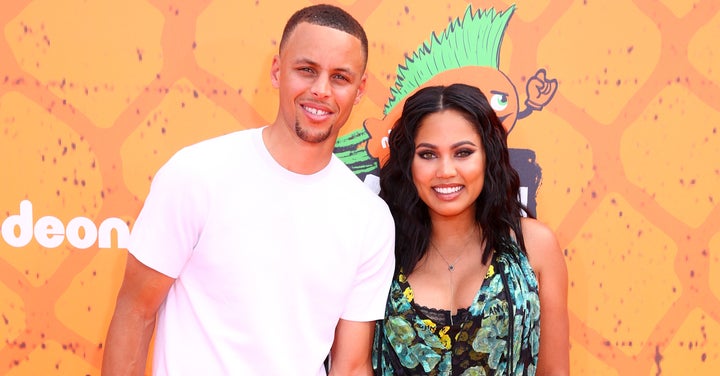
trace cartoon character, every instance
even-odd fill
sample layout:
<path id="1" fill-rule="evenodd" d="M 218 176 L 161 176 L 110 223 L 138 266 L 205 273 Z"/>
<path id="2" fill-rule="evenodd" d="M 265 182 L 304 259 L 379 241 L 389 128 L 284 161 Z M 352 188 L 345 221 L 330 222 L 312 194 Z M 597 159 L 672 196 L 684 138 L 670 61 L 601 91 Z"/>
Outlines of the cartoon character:
<path id="1" fill-rule="evenodd" d="M 535 111 L 539 111 L 551 101 L 558 88 L 557 80 L 547 78 L 546 70 L 540 69 L 527 81 L 525 107 L 521 110 L 516 87 L 507 75 L 499 69 L 500 49 L 508 23 L 515 9 L 515 5 L 511 5 L 506 11 L 497 13 L 493 8 L 474 12 L 469 4 L 463 17 L 455 19 L 438 37 L 433 31 L 429 41 L 422 44 L 410 57 L 406 57 L 404 65 L 399 65 L 395 85 L 390 89 L 391 95 L 384 108 L 382 119 L 366 119 L 362 128 L 338 139 L 334 152 L 363 180 L 377 176 L 380 162 L 387 152 L 387 135 L 392 125 L 399 116 L 405 99 L 421 87 L 462 82 L 477 86 L 485 93 L 508 133 L 513 129 L 518 119 L 524 119 Z M 529 157 L 534 164 L 534 152 L 533 155 L 523 155 L 515 158 L 526 162 Z M 539 169 L 531 174 L 540 174 Z M 538 175 L 532 180 L 539 180 Z"/>

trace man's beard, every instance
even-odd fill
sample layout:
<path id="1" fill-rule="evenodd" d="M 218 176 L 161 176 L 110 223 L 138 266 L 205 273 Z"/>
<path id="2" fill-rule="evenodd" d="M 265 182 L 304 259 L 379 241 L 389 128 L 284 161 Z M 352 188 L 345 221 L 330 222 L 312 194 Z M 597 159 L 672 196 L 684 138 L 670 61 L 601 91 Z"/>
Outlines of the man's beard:
<path id="1" fill-rule="evenodd" d="M 302 128 L 296 119 L 295 127 L 295 131 L 298 137 L 304 141 L 310 143 L 320 143 L 326 141 L 329 137 L 332 131 L 332 124 L 326 131 L 312 132 Z"/>

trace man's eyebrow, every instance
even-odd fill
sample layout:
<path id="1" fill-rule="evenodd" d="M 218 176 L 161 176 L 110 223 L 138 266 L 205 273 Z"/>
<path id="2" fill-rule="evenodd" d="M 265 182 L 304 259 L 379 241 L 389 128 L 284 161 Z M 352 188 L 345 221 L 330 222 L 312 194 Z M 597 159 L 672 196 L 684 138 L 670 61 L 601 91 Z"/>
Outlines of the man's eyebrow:
<path id="1" fill-rule="evenodd" d="M 298 58 L 293 61 L 294 64 L 304 64 L 311 65 L 315 66 L 318 65 L 315 61 L 308 58 L 306 58 L 300 57 L 302 58 Z"/>
<path id="2" fill-rule="evenodd" d="M 344 66 L 340 66 L 342 67 L 337 67 L 332 69 L 333 72 L 342 72 L 348 75 L 353 76 L 358 76 L 357 72 L 350 67 Z M 320 65 L 315 61 L 311 59 L 302 57 L 295 60 L 293 64 L 304 64 L 315 67 Z"/>

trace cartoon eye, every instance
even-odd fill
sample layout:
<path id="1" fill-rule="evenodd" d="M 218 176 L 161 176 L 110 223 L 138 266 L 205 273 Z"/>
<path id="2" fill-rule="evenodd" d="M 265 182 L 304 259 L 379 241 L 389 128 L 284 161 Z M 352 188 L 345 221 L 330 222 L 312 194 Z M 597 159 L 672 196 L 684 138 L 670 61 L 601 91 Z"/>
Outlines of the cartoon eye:
<path id="1" fill-rule="evenodd" d="M 491 106 L 496 112 L 505 110 L 508 106 L 509 104 L 507 95 L 502 93 L 494 93 L 491 97 L 489 101 L 489 102 Z"/>

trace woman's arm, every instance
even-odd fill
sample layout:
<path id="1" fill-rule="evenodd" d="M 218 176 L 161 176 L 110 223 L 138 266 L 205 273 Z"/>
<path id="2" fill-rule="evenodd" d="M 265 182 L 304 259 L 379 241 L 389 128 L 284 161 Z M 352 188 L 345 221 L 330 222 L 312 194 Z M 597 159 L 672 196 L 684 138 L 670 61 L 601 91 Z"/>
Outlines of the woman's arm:
<path id="1" fill-rule="evenodd" d="M 568 280 L 565 259 L 559 244 L 551 229 L 537 220 L 527 218 L 523 218 L 522 223 L 524 239 L 530 262 L 538 279 L 541 312 L 540 321 L 540 346 L 537 373 L 538 376 L 555 375 L 569 375 L 569 326 L 567 302 L 567 290 Z"/>

